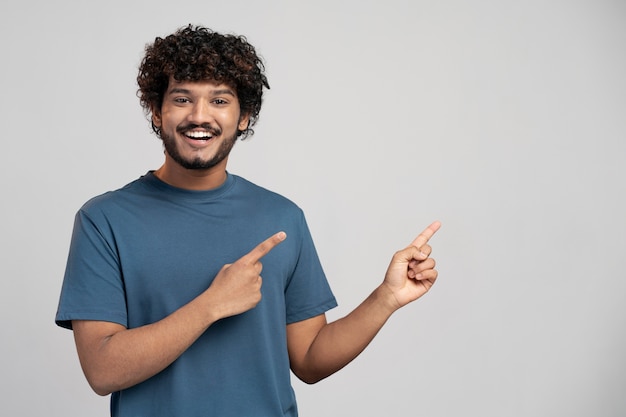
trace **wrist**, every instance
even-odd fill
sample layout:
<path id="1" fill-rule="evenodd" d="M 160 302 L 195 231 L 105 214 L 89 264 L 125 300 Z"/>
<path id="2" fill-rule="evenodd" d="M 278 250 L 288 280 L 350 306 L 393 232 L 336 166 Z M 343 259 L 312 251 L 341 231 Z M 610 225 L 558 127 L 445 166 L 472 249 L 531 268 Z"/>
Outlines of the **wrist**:
<path id="1" fill-rule="evenodd" d="M 197 302 L 197 306 L 198 320 L 203 323 L 204 326 L 209 327 L 214 323 L 224 317 L 226 316 L 220 308 L 220 304 L 209 289 L 199 295 L 193 302 Z"/>
<path id="2" fill-rule="evenodd" d="M 383 282 L 375 291 L 376 297 L 379 301 L 380 304 L 388 313 L 390 315 L 402 307 L 401 303 L 400 303 L 392 290 L 386 282 Z"/>

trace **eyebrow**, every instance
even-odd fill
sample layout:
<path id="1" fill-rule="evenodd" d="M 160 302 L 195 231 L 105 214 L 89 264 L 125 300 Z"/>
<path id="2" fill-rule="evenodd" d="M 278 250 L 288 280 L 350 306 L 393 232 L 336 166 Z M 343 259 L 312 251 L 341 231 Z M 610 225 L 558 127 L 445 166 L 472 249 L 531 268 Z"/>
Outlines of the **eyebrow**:
<path id="1" fill-rule="evenodd" d="M 235 96 L 234 92 L 230 89 L 227 88 L 223 89 L 219 89 L 213 90 L 210 92 L 212 96 L 219 95 L 228 95 Z M 177 88 L 173 88 L 167 93 L 168 95 L 175 94 L 181 94 L 190 95 L 192 94 L 191 90 L 179 87 L 175 87 Z"/>

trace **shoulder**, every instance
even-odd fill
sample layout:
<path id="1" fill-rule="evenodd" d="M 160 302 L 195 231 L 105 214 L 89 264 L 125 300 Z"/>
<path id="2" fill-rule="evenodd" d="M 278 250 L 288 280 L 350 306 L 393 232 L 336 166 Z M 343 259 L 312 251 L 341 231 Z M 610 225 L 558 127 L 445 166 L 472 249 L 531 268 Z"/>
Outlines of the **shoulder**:
<path id="1" fill-rule="evenodd" d="M 297 204 L 288 198 L 276 192 L 256 184 L 242 177 L 230 174 L 234 177 L 235 191 L 236 194 L 245 195 L 247 198 L 254 199 L 256 204 L 269 204 L 278 206 L 283 208 L 298 211 L 302 211 Z"/>
<path id="2" fill-rule="evenodd" d="M 145 176 L 141 176 L 120 188 L 102 193 L 91 198 L 83 204 L 79 211 L 86 214 L 95 216 L 99 213 L 103 213 L 118 209 L 122 206 L 136 204 L 140 204 L 146 198 L 149 193 L 148 183 Z"/>

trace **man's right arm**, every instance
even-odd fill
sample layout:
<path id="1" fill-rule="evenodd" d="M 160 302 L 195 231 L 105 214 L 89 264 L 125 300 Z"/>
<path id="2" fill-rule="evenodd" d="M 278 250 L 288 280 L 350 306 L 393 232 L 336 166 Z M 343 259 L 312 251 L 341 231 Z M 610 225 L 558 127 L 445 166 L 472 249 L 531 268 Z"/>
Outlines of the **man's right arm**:
<path id="1" fill-rule="evenodd" d="M 98 321 L 74 320 L 72 322 L 78 354 L 83 371 L 92 389 L 101 396 L 133 386 L 157 374 L 173 362 L 211 325 L 219 319 L 243 313 L 257 305 L 261 298 L 261 275 L 262 266 L 260 259 L 287 237 L 283 231 L 267 239 L 249 253 L 232 264 L 225 265 L 217 275 L 210 287 L 193 300 L 160 321 L 130 330 L 117 323 Z"/>

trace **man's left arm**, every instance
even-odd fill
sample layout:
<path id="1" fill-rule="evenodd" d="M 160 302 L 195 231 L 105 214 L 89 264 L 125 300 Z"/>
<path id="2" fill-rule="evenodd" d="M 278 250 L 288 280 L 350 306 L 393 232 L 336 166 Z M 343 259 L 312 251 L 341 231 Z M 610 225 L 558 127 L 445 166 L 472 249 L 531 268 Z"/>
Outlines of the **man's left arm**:
<path id="1" fill-rule="evenodd" d="M 408 247 L 395 253 L 387 270 L 383 283 L 372 292 L 359 306 L 346 316 L 329 324 L 324 314 L 305 320 L 287 325 L 287 338 L 291 367 L 295 375 L 306 383 L 315 383 L 341 369 L 359 355 L 368 345 L 392 314 L 398 309 L 424 295 L 433 285 L 437 277 L 434 258 L 429 258 L 432 250 L 427 242 L 440 227 L 440 222 L 434 222 L 419 235 Z"/>

